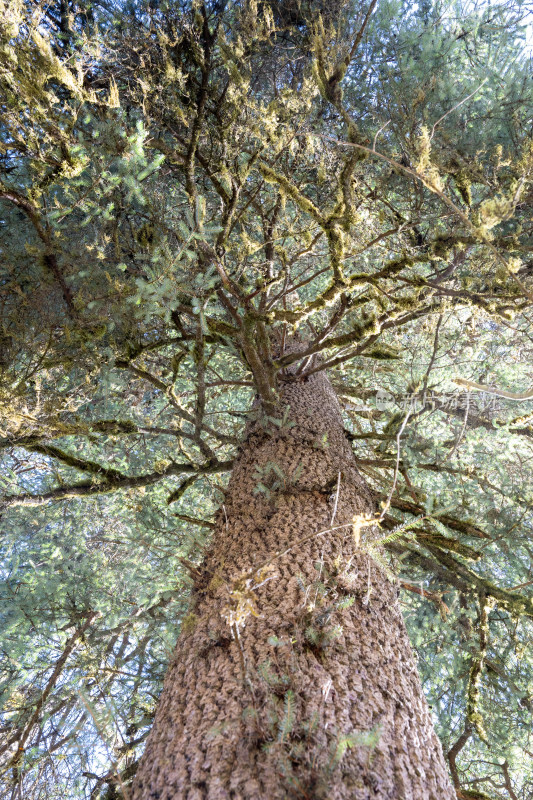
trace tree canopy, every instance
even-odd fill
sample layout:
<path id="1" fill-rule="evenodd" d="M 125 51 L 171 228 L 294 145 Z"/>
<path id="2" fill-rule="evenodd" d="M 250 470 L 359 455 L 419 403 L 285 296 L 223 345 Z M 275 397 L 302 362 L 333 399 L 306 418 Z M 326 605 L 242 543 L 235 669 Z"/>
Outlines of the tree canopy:
<path id="1" fill-rule="evenodd" d="M 166 666 L 187 613 L 188 592 L 244 428 L 260 397 L 267 425 L 290 426 L 290 419 L 276 416 L 277 375 L 298 362 L 297 380 L 326 369 L 341 401 L 359 466 L 377 497 L 385 556 L 375 551 L 399 589 L 425 689 L 460 798 L 527 799 L 533 790 L 531 619 L 533 615 L 532 534 L 533 397 L 527 397 L 532 380 L 532 98 L 526 5 L 519 0 L 489 4 L 456 0 L 344 2 L 97 0 L 92 3 L 0 0 L 0 396 L 2 597 L 0 659 L 2 798 L 124 797 L 150 725 Z M 258 475 L 257 492 L 267 492 L 278 474 Z"/>

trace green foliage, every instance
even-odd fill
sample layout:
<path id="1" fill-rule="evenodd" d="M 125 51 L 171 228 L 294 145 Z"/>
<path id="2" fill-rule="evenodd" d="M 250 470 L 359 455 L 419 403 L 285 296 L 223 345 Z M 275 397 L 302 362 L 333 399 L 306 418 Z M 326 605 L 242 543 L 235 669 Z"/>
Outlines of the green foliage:
<path id="1" fill-rule="evenodd" d="M 355 747 L 359 747 L 368 748 L 369 752 L 369 756 L 371 756 L 371 752 L 377 745 L 381 737 L 381 727 L 379 724 L 367 731 L 356 732 L 339 738 L 336 744 L 330 763 L 330 768 L 333 768 L 341 762 L 348 749 Z"/>
<path id="2" fill-rule="evenodd" d="M 281 743 L 289 736 L 293 728 L 295 711 L 294 706 L 294 692 L 290 689 L 286 694 L 284 700 L 283 718 L 280 721 L 278 733 L 278 741 Z"/>

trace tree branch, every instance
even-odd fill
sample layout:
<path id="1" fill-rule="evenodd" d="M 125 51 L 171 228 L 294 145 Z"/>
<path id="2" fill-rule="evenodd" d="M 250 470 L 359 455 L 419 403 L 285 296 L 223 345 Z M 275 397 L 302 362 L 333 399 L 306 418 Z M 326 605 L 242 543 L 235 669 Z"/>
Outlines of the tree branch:
<path id="1" fill-rule="evenodd" d="M 89 497 L 118 490 L 134 489 L 155 484 L 167 477 L 184 474 L 211 474 L 230 471 L 233 465 L 233 460 L 229 461 L 209 463 L 202 467 L 188 463 L 177 464 L 173 463 L 160 472 L 154 472 L 138 476 L 125 476 L 100 483 L 82 482 L 64 487 L 59 487 L 39 495 L 28 494 L 8 495 L 0 503 L 0 512 L 11 506 L 40 506 L 52 501 L 58 501 L 69 498 L 78 497 Z"/>

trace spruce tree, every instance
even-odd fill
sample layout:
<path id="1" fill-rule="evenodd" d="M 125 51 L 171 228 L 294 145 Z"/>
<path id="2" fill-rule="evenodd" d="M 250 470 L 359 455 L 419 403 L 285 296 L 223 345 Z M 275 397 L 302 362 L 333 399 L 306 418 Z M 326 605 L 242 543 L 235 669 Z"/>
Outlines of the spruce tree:
<path id="1" fill-rule="evenodd" d="M 479 8 L 458 3 L 244 2 L 51 3 L 42 9 L 19 0 L 0 3 L 0 301 L 0 442 L 2 446 L 2 728 L 3 797 L 166 797 L 528 798 L 533 784 L 528 740 L 531 709 L 530 428 L 531 184 L 531 89 L 522 6 L 519 2 Z"/>

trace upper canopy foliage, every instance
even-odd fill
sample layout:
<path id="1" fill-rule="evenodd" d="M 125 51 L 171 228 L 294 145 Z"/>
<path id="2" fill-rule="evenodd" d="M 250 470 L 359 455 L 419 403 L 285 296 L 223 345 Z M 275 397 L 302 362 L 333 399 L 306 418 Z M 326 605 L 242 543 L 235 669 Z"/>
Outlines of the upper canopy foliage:
<path id="1" fill-rule="evenodd" d="M 383 524 L 425 685 L 460 797 L 527 798 L 533 789 L 530 734 L 533 681 L 531 670 L 531 514 L 532 408 L 493 395 L 459 392 L 456 376 L 518 392 L 531 382 L 532 204 L 531 76 L 520 0 L 491 5 L 468 2 L 250 2 L 35 2 L 0 0 L 0 410 L 4 500 L 2 504 L 2 721 L 5 797 L 101 797 L 129 779 L 152 716 L 160 684 L 185 611 L 192 564 L 201 554 L 254 394 L 275 419 L 279 375 L 298 360 L 299 377 L 326 368 L 339 394 L 362 471 L 386 508 Z M 285 353 L 283 343 L 296 334 L 304 344 L 298 355 Z"/>

